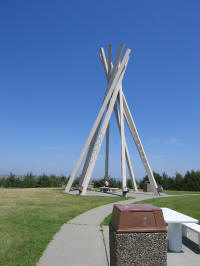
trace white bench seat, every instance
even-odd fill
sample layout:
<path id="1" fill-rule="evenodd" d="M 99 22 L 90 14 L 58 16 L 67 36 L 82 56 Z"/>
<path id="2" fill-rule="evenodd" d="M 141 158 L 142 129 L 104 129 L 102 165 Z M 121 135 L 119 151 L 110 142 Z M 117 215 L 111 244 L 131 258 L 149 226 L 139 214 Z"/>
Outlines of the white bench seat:
<path id="1" fill-rule="evenodd" d="M 198 245 L 200 249 L 200 225 L 195 223 L 182 223 L 182 232 L 183 236 L 187 237 L 187 228 L 188 228 L 193 231 L 197 233 L 198 233 Z"/>
<path id="2" fill-rule="evenodd" d="M 183 228 L 182 224 L 185 223 L 198 223 L 198 220 L 183 214 L 171 209 L 167 208 L 161 208 L 163 213 L 165 223 L 169 224 L 168 225 L 168 234 L 169 246 L 169 250 L 173 251 L 174 252 L 181 252 L 182 250 L 182 228 Z"/>
<path id="3" fill-rule="evenodd" d="M 118 191 L 120 189 L 118 188 L 110 188 L 111 191 L 114 192 Z"/>

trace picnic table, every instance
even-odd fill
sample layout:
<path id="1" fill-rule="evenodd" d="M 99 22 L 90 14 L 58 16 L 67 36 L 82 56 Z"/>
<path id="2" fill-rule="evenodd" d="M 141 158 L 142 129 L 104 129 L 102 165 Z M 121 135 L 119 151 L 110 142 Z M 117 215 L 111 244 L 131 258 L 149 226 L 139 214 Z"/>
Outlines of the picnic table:
<path id="1" fill-rule="evenodd" d="M 198 223 L 198 220 L 186 215 L 168 208 L 161 208 L 163 213 L 165 223 L 169 224 L 168 225 L 168 236 L 169 246 L 169 250 L 175 252 L 181 252 L 182 250 L 182 223 Z"/>

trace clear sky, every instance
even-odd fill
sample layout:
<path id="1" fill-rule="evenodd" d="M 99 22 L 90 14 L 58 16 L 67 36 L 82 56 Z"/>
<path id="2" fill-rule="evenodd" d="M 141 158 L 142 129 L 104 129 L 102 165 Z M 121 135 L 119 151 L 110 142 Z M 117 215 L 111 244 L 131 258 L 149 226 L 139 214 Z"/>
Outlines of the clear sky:
<path id="1" fill-rule="evenodd" d="M 145 150 L 153 170 L 161 173 L 164 171 L 170 175 L 174 175 L 176 171 L 183 173 L 187 170 L 200 169 L 200 6 L 200 1 L 170 0 L 166 1 L 154 0 L 100 0 L 69 1 L 59 0 L 10 1 L 0 0 L 0 93 L 1 97 L 0 110 L 0 174 L 16 173 L 23 174 L 31 171 L 36 174 L 70 174 L 76 162 L 98 113 L 106 87 L 105 75 L 99 57 L 99 47 L 107 48 L 108 43 L 112 42 L 115 56 L 121 42 L 132 50 L 128 66 L 123 81 L 123 89 L 133 116 Z M 111 122 L 110 175 L 121 178 L 120 162 L 120 140 L 116 122 L 113 116 Z M 126 136 L 136 176 L 139 180 L 145 173 L 130 135 L 126 126 Z M 105 144 L 104 142 L 93 175 L 98 178 L 104 176 L 104 156 Z"/>

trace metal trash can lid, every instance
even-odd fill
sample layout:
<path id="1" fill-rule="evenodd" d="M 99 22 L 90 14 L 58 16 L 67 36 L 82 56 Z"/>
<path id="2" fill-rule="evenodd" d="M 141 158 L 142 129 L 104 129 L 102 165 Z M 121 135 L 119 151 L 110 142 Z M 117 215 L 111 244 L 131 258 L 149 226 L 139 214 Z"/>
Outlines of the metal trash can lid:
<path id="1" fill-rule="evenodd" d="M 128 205 L 120 204 L 114 204 L 114 206 L 112 214 L 110 223 L 116 232 L 122 233 L 133 232 L 165 232 L 167 231 L 164 220 L 163 214 L 161 209 L 152 205 L 148 204 L 126 204 Z"/>

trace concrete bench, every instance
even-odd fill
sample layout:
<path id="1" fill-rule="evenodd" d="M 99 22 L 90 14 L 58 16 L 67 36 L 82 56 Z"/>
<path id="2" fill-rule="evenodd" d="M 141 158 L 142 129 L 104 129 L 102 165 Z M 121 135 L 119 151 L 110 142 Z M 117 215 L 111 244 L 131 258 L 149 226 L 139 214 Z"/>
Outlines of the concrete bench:
<path id="1" fill-rule="evenodd" d="M 169 224 L 168 225 L 168 234 L 169 246 L 169 250 L 175 252 L 182 252 L 182 225 L 185 224 L 198 223 L 198 220 L 184 214 L 168 208 L 162 208 L 165 223 Z"/>
<path id="2" fill-rule="evenodd" d="M 107 187 L 103 186 L 105 187 L 100 187 L 100 191 L 104 192 L 105 193 L 108 191 L 110 191 L 110 189 L 111 188 Z"/>
<path id="3" fill-rule="evenodd" d="M 115 192 L 119 190 L 119 188 L 110 188 L 111 192 Z"/>
<path id="4" fill-rule="evenodd" d="M 182 235 L 186 237 L 187 237 L 187 229 L 189 229 L 197 233 L 198 233 L 198 245 L 200 249 L 200 225 L 195 223 L 182 223 Z"/>

